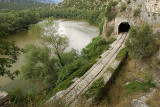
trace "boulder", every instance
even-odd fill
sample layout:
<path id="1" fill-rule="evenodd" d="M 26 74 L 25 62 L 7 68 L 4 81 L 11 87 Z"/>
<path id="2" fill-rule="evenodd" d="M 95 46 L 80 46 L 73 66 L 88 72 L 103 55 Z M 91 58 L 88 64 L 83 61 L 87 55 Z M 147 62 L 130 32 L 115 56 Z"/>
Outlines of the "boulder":
<path id="1" fill-rule="evenodd" d="M 149 107 L 146 103 L 142 101 L 137 99 L 133 99 L 131 103 L 132 107 Z"/>

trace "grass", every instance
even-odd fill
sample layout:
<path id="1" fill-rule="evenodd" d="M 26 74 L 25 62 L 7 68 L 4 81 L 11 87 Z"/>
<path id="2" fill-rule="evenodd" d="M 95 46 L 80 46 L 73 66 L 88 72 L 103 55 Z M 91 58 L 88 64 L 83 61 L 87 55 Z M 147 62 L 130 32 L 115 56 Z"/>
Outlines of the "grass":
<path id="1" fill-rule="evenodd" d="M 140 15 L 141 10 L 138 8 L 139 9 L 135 9 L 133 13 L 133 16 L 136 17 Z"/>
<path id="2" fill-rule="evenodd" d="M 116 70 L 114 68 L 110 67 L 105 71 L 115 72 L 114 71 Z"/>
<path id="3" fill-rule="evenodd" d="M 108 26 L 110 27 L 107 27 L 106 33 L 106 37 L 110 37 L 114 30 L 114 27 L 112 26 Z"/>
<path id="4" fill-rule="evenodd" d="M 160 103 L 160 86 L 159 89 L 158 87 L 156 91 L 151 98 L 147 101 L 147 103 L 149 106 L 150 107 L 159 107 Z"/>
<path id="5" fill-rule="evenodd" d="M 120 12 L 121 12 L 125 11 L 127 7 L 125 3 L 123 2 L 121 3 Z"/>
<path id="6" fill-rule="evenodd" d="M 116 60 L 120 61 L 125 58 L 127 53 L 127 49 L 125 48 L 123 48 L 123 50 L 122 48 L 118 54 L 117 53 Z"/>
<path id="7" fill-rule="evenodd" d="M 81 77 L 83 75 L 91 68 L 94 63 L 96 63 L 96 59 L 92 59 L 92 60 L 88 62 L 85 66 L 82 67 L 71 75 L 70 74 L 69 78 L 60 83 L 55 89 L 54 87 L 53 94 L 55 94 L 60 91 L 67 89 L 68 87 L 72 85 L 73 81 L 72 80 L 77 77 Z"/>
<path id="8" fill-rule="evenodd" d="M 102 105 L 105 107 L 116 107 L 120 102 L 125 101 L 122 103 L 126 103 L 124 104 L 123 105 L 123 106 L 118 106 L 121 107 L 125 107 L 124 105 L 127 103 L 128 105 L 128 98 L 126 102 L 126 98 L 125 100 L 123 99 L 127 96 L 125 96 L 125 92 L 124 87 L 123 87 L 126 82 L 126 69 L 127 63 L 125 62 L 121 68 L 119 70 L 119 74 L 116 76 L 115 81 L 113 81 L 109 89 L 108 88 L 108 87 L 103 90 L 105 93 L 103 93 L 103 97 L 102 101 L 99 102 L 101 106 Z M 129 106 L 125 106 L 127 107 Z"/>
<path id="9" fill-rule="evenodd" d="M 96 63 L 98 58 L 100 57 L 98 56 L 104 52 L 104 51 L 109 49 L 109 45 L 115 41 L 115 38 L 111 38 L 108 40 L 107 41 L 106 45 L 104 45 L 100 46 L 99 51 L 95 51 L 94 49 L 94 52 L 97 52 L 95 56 L 93 58 L 93 54 L 92 57 L 88 62 L 87 64 L 81 67 L 80 68 L 80 69 L 76 71 L 72 74 L 65 80 L 56 86 L 57 87 L 53 89 L 53 94 L 55 94 L 60 91 L 64 90 L 71 86 L 73 83 L 73 81 L 72 80 L 77 77 L 78 77 L 78 78 L 82 76 Z M 95 44 L 94 46 L 96 46 Z M 101 48 L 103 49 L 100 49 Z"/>
<path id="10" fill-rule="evenodd" d="M 84 96 L 88 99 L 92 97 L 93 99 L 93 101 L 97 102 L 97 100 L 101 98 L 103 96 L 102 93 L 104 86 L 104 80 L 102 77 L 92 83 L 92 85 L 86 90 L 82 96 Z"/>
<path id="11" fill-rule="evenodd" d="M 125 87 L 127 95 L 132 94 L 139 92 L 145 92 L 151 90 L 149 89 L 154 87 L 155 88 L 156 87 L 155 84 L 150 81 L 144 82 L 139 82 L 134 80 L 132 81 L 127 85 Z"/>

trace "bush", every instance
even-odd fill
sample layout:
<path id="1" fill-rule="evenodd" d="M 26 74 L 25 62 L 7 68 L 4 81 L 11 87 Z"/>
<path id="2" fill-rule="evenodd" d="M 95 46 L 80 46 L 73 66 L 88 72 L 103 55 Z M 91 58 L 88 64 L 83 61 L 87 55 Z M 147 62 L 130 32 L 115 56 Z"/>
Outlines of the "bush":
<path id="1" fill-rule="evenodd" d="M 121 4 L 120 10 L 121 12 L 126 10 L 127 7 L 125 3 L 124 2 L 122 3 Z"/>
<path id="2" fill-rule="evenodd" d="M 54 87 L 53 94 L 55 94 L 60 91 L 67 89 L 73 82 L 72 80 L 76 78 L 77 76 L 78 78 L 82 76 L 96 63 L 97 59 L 98 57 L 99 59 L 99 55 L 103 53 L 104 50 L 108 49 L 110 44 L 114 42 L 112 41 L 116 41 L 115 40 L 114 38 L 111 38 L 107 41 L 100 36 L 97 37 L 93 38 L 91 43 L 86 46 L 82 51 L 82 55 L 80 60 L 84 63 L 81 65 L 76 65 L 75 67 L 74 63 L 75 63 L 74 61 L 73 65 L 68 66 L 67 66 L 63 68 L 62 67 L 61 76 L 57 78 L 59 78 L 59 80 L 58 84 L 55 89 Z M 73 69 L 72 67 L 73 66 Z"/>
<path id="3" fill-rule="evenodd" d="M 49 87 L 54 87 L 56 82 L 58 69 L 57 62 L 58 61 L 54 58 L 55 57 L 51 58 L 51 52 L 48 48 L 44 47 L 44 48 L 33 46 L 35 45 L 29 44 L 31 45 L 26 45 L 24 49 L 26 53 L 24 54 L 25 60 L 25 62 L 23 66 L 22 65 L 20 70 L 22 74 L 23 78 L 28 79 L 36 79 L 36 80 L 38 79 L 42 81 Z"/>
<path id="4" fill-rule="evenodd" d="M 130 4 L 132 2 L 129 0 L 127 0 L 127 4 Z"/>
<path id="5" fill-rule="evenodd" d="M 122 48 L 124 49 L 121 49 L 119 53 L 117 54 L 116 59 L 120 61 L 125 58 L 127 53 L 127 49 L 126 48 Z"/>
<path id="6" fill-rule="evenodd" d="M 69 65 L 64 66 L 61 70 L 60 68 L 60 71 L 58 73 L 58 79 L 56 84 L 60 84 L 61 82 L 65 80 L 72 74 L 73 74 L 73 72 L 77 71 L 79 68 L 85 64 L 86 64 L 86 61 L 82 59 L 79 59 L 75 61 L 71 64 Z"/>
<path id="7" fill-rule="evenodd" d="M 93 65 L 95 62 L 96 64 L 96 59 L 92 59 L 92 60 L 88 62 L 85 66 L 83 66 L 78 70 L 76 71 L 72 74 L 69 76 L 68 74 L 68 78 L 60 83 L 60 84 L 57 85 L 56 88 L 53 89 L 53 94 L 56 94 L 58 92 L 66 89 L 70 86 L 72 86 L 70 85 L 74 82 L 72 80 L 76 78 L 76 77 L 80 77 L 86 73 Z"/>
<path id="8" fill-rule="evenodd" d="M 132 57 L 136 59 L 142 59 L 149 58 L 153 53 L 156 49 L 156 46 L 154 38 L 153 32 L 149 25 L 145 24 L 144 24 L 140 26 L 132 26 L 129 32 L 129 37 L 126 42 L 126 47 Z"/>
<path id="9" fill-rule="evenodd" d="M 109 48 L 108 47 L 108 44 L 105 39 L 100 36 L 93 38 L 91 43 L 86 46 L 86 47 L 82 49 L 82 56 L 84 59 L 88 59 L 89 60 L 95 57 L 96 57 L 101 54 L 104 50 L 105 49 Z"/>
<path id="10" fill-rule="evenodd" d="M 102 34 L 104 22 L 105 22 L 105 19 L 103 17 L 103 21 L 102 19 L 99 25 L 100 34 Z"/>
<path id="11" fill-rule="evenodd" d="M 22 89 L 18 89 L 20 88 L 16 89 L 12 91 L 9 92 L 10 99 L 11 105 L 11 107 L 30 107 L 28 106 L 34 107 L 39 105 L 41 101 L 41 104 L 43 102 L 43 98 L 38 95 L 39 94 L 32 91 L 29 91 L 25 93 L 23 93 Z"/>
<path id="12" fill-rule="evenodd" d="M 107 7 L 106 14 L 107 19 L 108 17 L 108 21 L 112 21 L 112 19 L 116 17 L 116 12 L 114 11 L 115 7 L 118 3 L 119 2 L 115 2 L 111 1 L 111 3 L 110 1 Z"/>
<path id="13" fill-rule="evenodd" d="M 114 28 L 113 26 L 109 26 L 106 31 L 106 36 L 109 37 L 110 37 L 113 32 Z"/>
<path id="14" fill-rule="evenodd" d="M 127 91 L 127 95 L 137 93 L 135 92 L 145 91 L 149 91 L 150 88 L 154 87 L 155 88 L 156 87 L 155 84 L 150 81 L 145 82 L 141 82 L 135 81 L 134 80 L 130 82 L 131 83 L 126 86 L 125 87 Z"/>
<path id="15" fill-rule="evenodd" d="M 97 101 L 98 100 L 103 96 L 102 93 L 105 83 L 104 85 L 104 79 L 102 77 L 92 83 L 92 85 L 84 92 L 83 96 L 84 96 L 88 99 L 92 97 L 93 99 L 93 101 Z"/>
<path id="16" fill-rule="evenodd" d="M 139 16 L 139 15 L 141 11 L 139 8 L 137 9 L 135 9 L 133 15 L 135 17 Z"/>

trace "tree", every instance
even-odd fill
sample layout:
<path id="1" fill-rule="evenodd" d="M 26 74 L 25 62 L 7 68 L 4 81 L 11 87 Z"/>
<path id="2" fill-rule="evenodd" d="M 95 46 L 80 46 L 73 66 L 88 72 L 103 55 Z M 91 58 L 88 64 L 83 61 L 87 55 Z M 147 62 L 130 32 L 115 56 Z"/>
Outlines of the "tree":
<path id="1" fill-rule="evenodd" d="M 140 26 L 132 26 L 129 32 L 129 37 L 126 43 L 126 47 L 129 52 L 133 58 L 138 59 L 142 59 L 150 57 L 156 49 L 156 46 L 154 38 L 153 32 L 149 25 L 145 24 L 144 24 Z"/>
<path id="2" fill-rule="evenodd" d="M 50 45 L 52 45 L 53 50 L 54 54 L 56 54 L 60 62 L 61 67 L 65 66 L 64 65 L 62 58 L 62 55 L 67 47 L 69 46 L 69 41 L 67 37 L 66 36 L 54 35 L 49 35 L 47 36 L 43 36 L 42 38 L 44 42 Z"/>
<path id="3" fill-rule="evenodd" d="M 37 79 L 44 82 L 47 87 L 54 87 L 57 79 L 57 72 L 58 70 L 56 62 L 57 62 L 55 58 L 51 58 L 51 54 L 50 50 L 46 47 L 41 48 L 39 47 L 33 46 L 35 45 L 29 44 L 31 45 L 26 45 L 24 49 L 26 53 L 24 54 L 25 56 L 25 63 L 21 68 L 20 70 L 22 74 L 25 79 Z"/>
<path id="4" fill-rule="evenodd" d="M 3 38 L 9 35 L 4 32 L 0 32 L 0 76 L 7 76 L 11 78 L 12 79 L 14 79 L 16 75 L 17 77 L 19 73 L 19 71 L 17 70 L 12 72 L 8 69 L 11 68 L 14 63 L 16 63 L 16 62 L 18 59 L 18 57 L 22 51 L 23 50 L 18 47 L 14 45 L 16 44 L 12 43 L 10 43 L 2 39 Z"/>

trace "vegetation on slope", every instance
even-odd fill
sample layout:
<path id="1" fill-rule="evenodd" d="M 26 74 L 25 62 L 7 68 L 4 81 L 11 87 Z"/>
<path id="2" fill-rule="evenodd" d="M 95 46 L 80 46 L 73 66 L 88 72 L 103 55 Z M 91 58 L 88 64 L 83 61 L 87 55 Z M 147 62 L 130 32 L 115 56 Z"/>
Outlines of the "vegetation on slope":
<path id="1" fill-rule="evenodd" d="M 143 25 L 136 27 L 132 26 L 129 32 L 129 37 L 126 43 L 126 47 L 132 57 L 138 59 L 143 59 L 148 58 L 155 52 L 156 48 L 155 39 L 154 40 L 155 35 L 154 37 L 153 32 L 149 25 L 145 24 L 141 24 Z"/>

